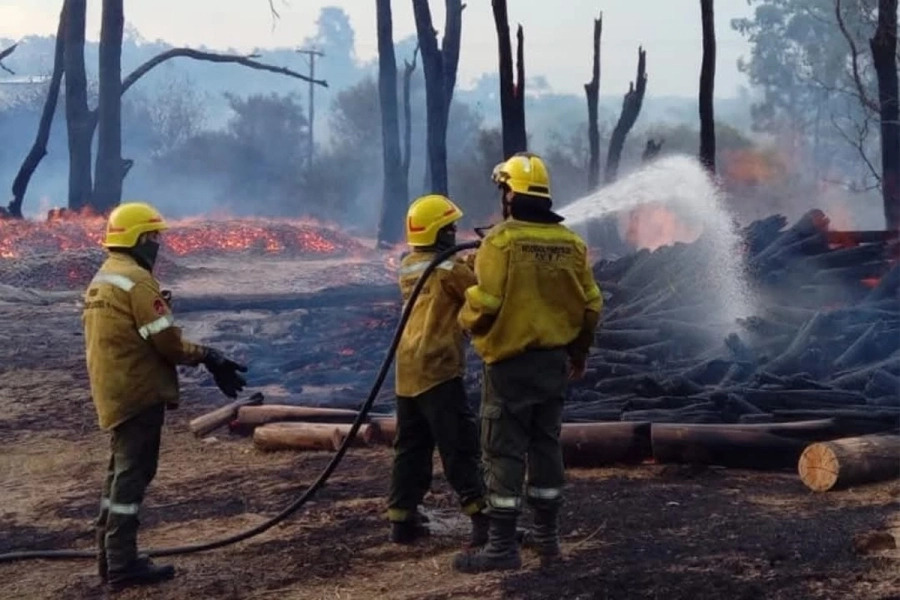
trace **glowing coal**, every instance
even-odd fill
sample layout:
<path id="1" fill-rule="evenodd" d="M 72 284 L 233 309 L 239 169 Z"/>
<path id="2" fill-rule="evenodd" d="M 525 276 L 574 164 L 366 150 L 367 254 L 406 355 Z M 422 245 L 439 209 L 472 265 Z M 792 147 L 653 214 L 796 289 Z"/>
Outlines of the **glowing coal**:
<path id="1" fill-rule="evenodd" d="M 342 256 L 361 252 L 365 248 L 359 241 L 328 226 L 312 220 L 265 220 L 261 219 L 197 220 L 172 221 L 163 241 L 165 249 L 178 256 L 243 252 L 263 254 L 286 254 L 294 256 Z M 0 259 L 11 259 L 70 250 L 90 249 L 99 247 L 103 236 L 105 223 L 103 218 L 93 216 L 56 218 L 52 217 L 44 222 L 21 220 L 0 220 Z"/>

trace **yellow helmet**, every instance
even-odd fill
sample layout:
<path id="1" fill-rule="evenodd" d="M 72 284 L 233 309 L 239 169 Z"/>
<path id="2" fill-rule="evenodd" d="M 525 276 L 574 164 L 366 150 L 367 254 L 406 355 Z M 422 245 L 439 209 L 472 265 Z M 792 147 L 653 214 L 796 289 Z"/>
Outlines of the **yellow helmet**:
<path id="1" fill-rule="evenodd" d="M 164 230 L 168 227 L 161 214 L 149 204 L 137 202 L 120 204 L 111 213 L 108 219 L 106 233 L 103 243 L 104 248 L 131 248 L 137 244 L 139 236 L 143 233 Z"/>
<path id="2" fill-rule="evenodd" d="M 436 243 L 439 230 L 448 225 L 460 219 L 463 215 L 462 211 L 444 195 L 432 194 L 420 197 L 413 202 L 408 209 L 406 225 L 407 243 L 411 246 L 431 246 Z"/>
<path id="3" fill-rule="evenodd" d="M 520 152 L 494 167 L 492 177 L 494 183 L 507 185 L 514 193 L 523 194 L 550 199 L 550 183 L 548 171 L 542 159 L 534 154 L 526 152 Z"/>

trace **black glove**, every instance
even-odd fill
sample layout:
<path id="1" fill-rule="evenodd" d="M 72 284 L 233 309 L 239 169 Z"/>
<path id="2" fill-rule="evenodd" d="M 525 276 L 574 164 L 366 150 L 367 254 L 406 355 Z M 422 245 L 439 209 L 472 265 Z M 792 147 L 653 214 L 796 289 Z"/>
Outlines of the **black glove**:
<path id="1" fill-rule="evenodd" d="M 202 362 L 213 376 L 216 384 L 223 394 L 231 398 L 236 398 L 238 392 L 242 391 L 246 384 L 246 380 L 236 372 L 247 372 L 247 367 L 236 362 L 226 357 L 219 351 L 213 348 L 206 348 L 206 352 Z"/>
<path id="2" fill-rule="evenodd" d="M 160 294 L 162 298 L 165 302 L 171 311 L 173 308 L 173 299 L 172 294 L 170 290 L 161 290 Z"/>

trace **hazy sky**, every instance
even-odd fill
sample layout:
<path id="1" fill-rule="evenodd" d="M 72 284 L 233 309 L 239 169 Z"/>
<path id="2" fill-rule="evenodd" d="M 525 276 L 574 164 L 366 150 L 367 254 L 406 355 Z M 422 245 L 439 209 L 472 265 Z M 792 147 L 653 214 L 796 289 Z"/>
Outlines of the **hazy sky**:
<path id="1" fill-rule="evenodd" d="M 601 94 L 623 94 L 635 74 L 638 45 L 643 44 L 648 53 L 648 92 L 655 95 L 694 96 L 697 92 L 701 53 L 701 30 L 699 0 L 508 0 L 511 28 L 522 22 L 525 31 L 527 76 L 544 75 L 554 91 L 581 94 L 583 83 L 590 79 L 592 20 L 601 9 L 604 17 L 601 69 Z M 176 45 L 205 45 L 211 48 L 249 50 L 256 47 L 295 46 L 314 32 L 317 15 L 323 6 L 340 6 L 349 14 L 356 36 L 356 54 L 361 61 L 376 57 L 375 0 L 273 0 L 282 17 L 273 24 L 266 0 L 130 0 L 125 2 L 126 18 L 147 40 L 161 39 Z M 463 16 L 463 38 L 459 69 L 460 85 L 465 87 L 480 74 L 496 70 L 496 37 L 489 0 L 469 0 Z M 730 26 L 731 19 L 751 14 L 746 0 L 715 0 L 718 44 L 716 96 L 732 97 L 747 80 L 735 67 L 738 58 L 749 54 L 749 46 Z M 53 34 L 62 0 L 0 0 L 0 37 L 19 38 L 29 34 Z M 410 0 L 394 0 L 394 38 L 399 39 L 415 32 Z M 88 39 L 98 39 L 100 23 L 100 0 L 88 0 Z M 431 0 L 436 28 L 443 28 L 443 1 Z"/>

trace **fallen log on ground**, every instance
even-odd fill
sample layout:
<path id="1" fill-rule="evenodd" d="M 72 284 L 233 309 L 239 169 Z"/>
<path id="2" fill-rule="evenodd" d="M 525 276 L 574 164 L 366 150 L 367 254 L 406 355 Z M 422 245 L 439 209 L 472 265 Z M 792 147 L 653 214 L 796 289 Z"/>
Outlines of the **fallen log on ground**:
<path id="1" fill-rule="evenodd" d="M 754 469 L 772 469 L 793 468 L 804 449 L 810 442 L 830 440 L 841 436 L 835 430 L 834 419 L 817 420 L 788 423 L 756 424 L 652 424 L 651 429 L 651 441 L 654 460 L 659 463 L 682 463 L 705 464 Z"/>
<path id="2" fill-rule="evenodd" d="M 798 461 L 797 467 L 800 478 L 809 489 L 819 492 L 841 489 L 859 484 L 882 481 L 900 477 L 900 435 L 892 434 L 881 434 L 839 439 L 825 442 L 814 443 L 805 448 Z"/>
<path id="3" fill-rule="evenodd" d="M 293 423 L 272 423 L 260 426 L 255 429 L 253 435 L 254 446 L 263 451 L 286 450 L 337 450 L 349 433 L 351 425 L 340 423 L 309 423 L 295 422 Z M 365 446 L 371 438 L 368 425 L 362 425 L 353 441 L 353 446 Z"/>
<path id="4" fill-rule="evenodd" d="M 233 420 L 241 407 L 260 405 L 264 400 L 263 394 L 258 392 L 245 399 L 239 399 L 194 419 L 189 422 L 189 427 L 196 437 L 203 437 L 217 428 L 227 424 Z"/>
<path id="5" fill-rule="evenodd" d="M 244 406 L 238 409 L 236 417 L 232 423 L 234 428 L 249 429 L 270 423 L 279 422 L 317 422 L 352 423 L 358 415 L 357 411 L 346 409 L 326 408 L 289 405 L 266 405 L 262 406 Z"/>
<path id="6" fill-rule="evenodd" d="M 617 423 L 563 423 L 560 438 L 563 451 L 564 464 L 568 467 L 593 467 L 621 463 L 632 464 L 641 462 L 651 457 L 650 432 L 650 423 L 645 422 Z"/>
<path id="7" fill-rule="evenodd" d="M 388 445 L 392 445 L 396 436 L 397 426 L 395 417 L 372 417 L 370 425 L 370 434 L 373 442 L 380 443 Z"/>

